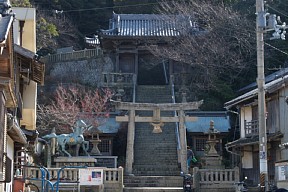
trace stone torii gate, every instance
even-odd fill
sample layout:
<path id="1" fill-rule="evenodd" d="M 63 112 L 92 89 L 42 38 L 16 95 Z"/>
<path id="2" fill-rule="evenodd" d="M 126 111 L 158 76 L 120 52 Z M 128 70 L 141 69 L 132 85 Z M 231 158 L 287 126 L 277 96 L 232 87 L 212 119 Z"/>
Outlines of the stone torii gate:
<path id="1" fill-rule="evenodd" d="M 147 122 L 154 126 L 153 133 L 161 133 L 162 131 L 161 127 L 164 123 L 177 122 L 179 123 L 180 149 L 180 158 L 181 170 L 186 173 L 188 172 L 187 161 L 187 155 L 186 148 L 187 150 L 186 131 L 184 125 L 185 121 L 194 121 L 198 118 L 194 117 L 185 116 L 184 111 L 191 110 L 195 110 L 199 108 L 203 104 L 203 100 L 201 101 L 181 103 L 162 103 L 158 104 L 152 103 L 135 103 L 115 101 L 115 107 L 119 110 L 125 110 L 129 111 L 129 115 L 119 116 L 116 117 L 116 121 L 121 122 L 128 122 L 127 145 L 126 157 L 125 174 L 132 174 L 132 165 L 134 161 L 134 150 L 135 122 Z M 161 117 L 160 111 L 178 111 L 178 116 L 172 117 Z M 153 111 L 153 117 L 136 116 L 136 111 Z"/>

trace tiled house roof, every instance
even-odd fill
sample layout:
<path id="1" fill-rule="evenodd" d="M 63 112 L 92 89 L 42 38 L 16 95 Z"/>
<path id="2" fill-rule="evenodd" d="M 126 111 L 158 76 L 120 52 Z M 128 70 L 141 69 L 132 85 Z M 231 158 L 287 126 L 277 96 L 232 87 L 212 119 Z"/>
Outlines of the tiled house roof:
<path id="1" fill-rule="evenodd" d="M 241 95 L 234 99 L 229 101 L 224 104 L 224 107 L 228 109 L 240 103 L 257 96 L 258 94 L 258 88 L 256 88 L 242 95 Z M 284 84 L 288 82 L 288 75 L 286 75 L 282 77 L 281 76 L 278 78 L 266 84 L 265 84 L 264 88 L 266 93 L 271 93 L 283 87 Z"/>
<path id="2" fill-rule="evenodd" d="M 5 44 L 6 38 L 7 40 L 8 33 L 13 22 L 13 16 L 7 15 L 9 16 L 2 17 L 0 14 L 0 48 L 2 44 Z"/>
<path id="3" fill-rule="evenodd" d="M 265 82 L 266 84 L 272 81 L 284 76 L 288 74 L 288 68 L 283 68 L 278 71 L 269 75 L 265 76 Z M 252 83 L 244 87 L 237 91 L 239 92 L 248 91 L 252 89 L 257 88 L 257 83 L 255 82 Z"/>
<path id="4" fill-rule="evenodd" d="M 112 19 L 110 21 L 110 28 L 107 30 L 102 30 L 102 35 L 110 36 L 135 37 L 172 37 L 179 36 L 183 31 L 188 29 L 197 31 L 198 27 L 196 23 L 191 21 L 189 18 L 180 15 L 176 16 L 170 16 L 151 14 L 114 14 Z"/>

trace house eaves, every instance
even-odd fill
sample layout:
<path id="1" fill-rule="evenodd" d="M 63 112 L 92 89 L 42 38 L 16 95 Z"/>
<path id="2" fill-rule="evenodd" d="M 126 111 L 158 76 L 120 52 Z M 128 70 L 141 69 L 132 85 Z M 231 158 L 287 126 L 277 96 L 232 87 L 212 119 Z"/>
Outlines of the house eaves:
<path id="1" fill-rule="evenodd" d="M 14 44 L 14 50 L 16 58 L 20 60 L 20 73 L 27 78 L 36 82 L 42 85 L 44 84 L 45 68 L 45 64 L 37 59 L 37 55 L 33 52 L 20 46 L 16 44 Z"/>
<path id="2" fill-rule="evenodd" d="M 245 138 L 241 138 L 237 140 L 230 142 L 225 145 L 227 148 L 236 147 L 240 147 L 244 146 L 249 145 L 259 144 L 259 137 L 260 136 L 256 135 L 253 137 Z M 277 133 L 269 133 L 267 136 L 267 141 L 270 142 L 278 140 L 283 137 L 283 133 L 279 132 L 275 132 Z"/>
<path id="3" fill-rule="evenodd" d="M 239 104 L 252 98 L 257 97 L 258 93 L 258 88 L 256 88 L 244 94 L 239 96 L 236 98 L 225 103 L 224 106 L 227 110 L 228 109 Z M 272 93 L 286 86 L 287 86 L 288 80 L 288 75 L 286 75 L 284 76 L 279 78 L 266 84 L 265 84 L 264 88 L 266 93 Z"/>
<path id="4" fill-rule="evenodd" d="M 8 128 L 7 132 L 9 136 L 10 136 L 13 141 L 23 144 L 27 144 L 27 138 L 23 131 L 21 129 L 16 119 L 14 118 L 8 118 Z"/>

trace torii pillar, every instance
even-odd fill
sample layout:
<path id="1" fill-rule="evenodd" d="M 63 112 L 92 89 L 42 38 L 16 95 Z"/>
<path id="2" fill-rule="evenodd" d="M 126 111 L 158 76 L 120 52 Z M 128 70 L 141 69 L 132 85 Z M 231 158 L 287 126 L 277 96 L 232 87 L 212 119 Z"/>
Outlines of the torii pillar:
<path id="1" fill-rule="evenodd" d="M 132 174 L 132 165 L 134 161 L 134 148 L 135 130 L 135 111 L 133 108 L 131 111 L 130 109 L 129 116 L 128 130 L 127 137 L 127 143 L 126 156 L 126 160 L 125 169 L 124 169 L 126 174 Z"/>
<path id="2" fill-rule="evenodd" d="M 183 173 L 188 173 L 187 158 L 187 145 L 186 134 L 186 130 L 184 125 L 185 121 L 185 115 L 183 110 L 180 110 L 179 113 L 179 129 L 180 145 L 181 149 L 180 150 L 180 157 L 181 171 L 185 172 Z"/>

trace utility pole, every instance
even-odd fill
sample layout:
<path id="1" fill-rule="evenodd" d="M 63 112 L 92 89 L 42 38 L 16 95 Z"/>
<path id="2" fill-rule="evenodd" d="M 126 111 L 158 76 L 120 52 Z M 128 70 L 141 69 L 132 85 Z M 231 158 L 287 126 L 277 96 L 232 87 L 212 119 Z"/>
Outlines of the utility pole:
<path id="1" fill-rule="evenodd" d="M 257 73 L 258 95 L 258 118 L 259 124 L 258 122 L 259 138 L 259 151 L 260 183 L 261 191 L 268 191 L 268 175 L 267 154 L 267 140 L 266 127 L 265 96 L 265 92 L 264 87 L 265 83 L 264 66 L 264 42 L 263 35 L 266 25 L 266 14 L 264 8 L 264 4 L 263 0 L 256 0 L 256 8 L 257 20 L 256 24 L 257 42 Z"/>
<path id="2" fill-rule="evenodd" d="M 268 184 L 268 174 L 267 151 L 267 142 L 266 119 L 266 111 L 265 92 L 264 88 L 265 84 L 264 65 L 264 32 L 274 31 L 270 40 L 279 39 L 285 40 L 286 29 L 288 28 L 285 22 L 281 23 L 280 18 L 281 17 L 277 18 L 275 14 L 270 15 L 270 14 L 265 12 L 264 5 L 264 0 L 256 0 L 256 10 L 257 20 L 256 24 L 257 46 L 257 73 L 258 95 L 258 113 L 259 145 L 259 151 L 260 183 L 261 191 L 269 191 Z M 270 16 L 268 22 L 266 20 L 266 16 Z M 278 26 L 278 21 L 279 21 L 281 25 Z"/>

